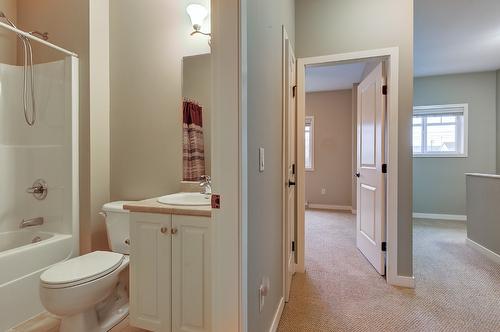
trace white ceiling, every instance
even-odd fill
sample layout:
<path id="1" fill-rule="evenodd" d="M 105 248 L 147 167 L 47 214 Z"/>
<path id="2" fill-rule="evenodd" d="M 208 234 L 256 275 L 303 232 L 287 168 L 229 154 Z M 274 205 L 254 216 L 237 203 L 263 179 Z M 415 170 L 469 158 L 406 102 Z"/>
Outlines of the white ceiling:
<path id="1" fill-rule="evenodd" d="M 415 76 L 425 76 L 445 74 L 495 70 L 500 68 L 500 0 L 415 0 L 414 5 L 414 70 Z"/>
<path id="2" fill-rule="evenodd" d="M 306 92 L 330 91 L 350 89 L 354 83 L 360 83 L 364 69 L 366 65 L 363 61 L 358 63 L 344 64 L 337 65 L 306 67 L 306 73 L 305 86 Z"/>

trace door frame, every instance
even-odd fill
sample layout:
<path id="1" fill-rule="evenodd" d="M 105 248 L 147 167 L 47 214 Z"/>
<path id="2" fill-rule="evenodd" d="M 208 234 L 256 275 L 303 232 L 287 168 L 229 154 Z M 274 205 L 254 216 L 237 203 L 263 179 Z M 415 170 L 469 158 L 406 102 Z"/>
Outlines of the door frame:
<path id="1" fill-rule="evenodd" d="M 414 288 L 414 279 L 398 275 L 398 150 L 398 106 L 399 66 L 399 47 L 386 48 L 303 58 L 297 58 L 297 128 L 303 128 L 305 124 L 305 68 L 309 65 L 332 63 L 337 64 L 368 60 L 379 59 L 386 62 L 388 91 L 387 96 L 387 148 L 386 152 L 388 168 L 387 179 L 386 222 L 387 242 L 386 275 L 388 284 Z M 305 273 L 305 167 L 304 136 L 303 130 L 297 130 L 297 237 L 296 242 L 297 261 L 296 272 Z"/>
<path id="2" fill-rule="evenodd" d="M 289 37 L 284 24 L 282 27 L 282 186 L 282 233 L 283 251 L 282 255 L 283 259 L 282 275 L 283 281 L 283 298 L 286 302 L 287 285 L 288 263 L 289 258 L 287 254 L 288 250 L 287 237 L 288 227 L 287 212 L 288 192 L 286 183 L 289 179 L 287 159 L 287 133 L 288 129 L 287 116 L 288 109 L 287 108 L 288 103 L 286 90 L 288 84 L 287 80 L 288 62 L 286 55 L 287 39 L 289 42 Z M 295 186 L 295 199 L 297 202 L 297 189 Z M 295 126 L 296 133 L 295 138 L 297 141 L 297 126 Z M 295 157 L 297 164 L 297 151 Z M 297 216 L 295 212 L 295 220 L 297 220 Z M 297 57 L 295 60 L 297 64 Z"/>

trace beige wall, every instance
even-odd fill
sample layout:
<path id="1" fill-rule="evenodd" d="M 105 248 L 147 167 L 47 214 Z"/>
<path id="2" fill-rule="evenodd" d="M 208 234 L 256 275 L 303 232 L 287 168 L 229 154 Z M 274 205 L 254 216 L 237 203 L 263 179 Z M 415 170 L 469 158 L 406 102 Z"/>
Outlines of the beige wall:
<path id="1" fill-rule="evenodd" d="M 283 295 L 282 264 L 282 188 L 282 35 L 282 25 L 286 26 L 287 31 L 293 46 L 294 42 L 294 0 L 253 0 L 247 2 L 247 22 L 248 42 L 247 46 L 248 66 L 246 73 L 248 88 L 247 92 L 248 168 L 248 304 L 247 310 L 248 322 L 248 331 L 269 331 L 274 316 Z M 270 289 L 262 312 L 259 312 L 259 302 L 258 289 L 262 279 L 265 276 L 270 278 Z M 259 172 L 258 152 L 260 147 L 265 148 L 265 172 Z"/>
<path id="2" fill-rule="evenodd" d="M 182 171 L 182 57 L 190 55 L 208 53 L 209 49 L 206 37 L 188 35 L 192 29 L 186 10 L 187 1 L 141 0 L 110 0 L 110 52 L 111 112 L 110 116 L 111 136 L 111 199 L 133 200 L 162 195 L 179 191 Z"/>
<path id="3" fill-rule="evenodd" d="M 90 82 L 89 86 L 90 104 L 90 150 L 91 154 L 90 171 L 90 209 L 91 231 L 91 242 L 92 250 L 108 249 L 107 234 L 104 220 L 99 214 L 104 204 L 110 201 L 110 90 L 109 67 L 110 62 L 109 53 L 109 0 L 90 0 L 90 32 L 89 41 Z"/>
<path id="4" fill-rule="evenodd" d="M 205 160 L 205 173 L 210 176 L 211 172 L 211 123 L 212 85 L 211 54 L 200 54 L 202 55 L 189 56 L 183 58 L 182 93 L 183 97 L 186 98 L 191 99 L 199 103 L 203 109 L 203 128 Z"/>
<path id="5" fill-rule="evenodd" d="M 2 28 L 0 30 L 0 63 L 11 64 L 16 64 L 17 48 L 16 50 L 17 40 L 16 36 L 14 33 Z M 4 12 L 7 17 L 17 25 L 17 0 L 0 0 L 0 11 Z M 5 23 L 4 19 L 0 20 Z"/>
<path id="6" fill-rule="evenodd" d="M 306 201 L 310 204 L 318 204 L 344 206 L 352 206 L 352 135 L 352 90 L 341 90 L 338 91 L 314 92 L 306 94 L 306 116 L 314 116 L 314 171 L 306 171 Z M 325 194 L 321 193 L 324 188 Z"/>
<path id="7" fill-rule="evenodd" d="M 400 51 L 399 76 L 399 165 L 398 187 L 399 191 L 398 202 L 398 274 L 405 276 L 412 275 L 412 169 L 410 148 L 411 144 L 411 126 L 413 79 L 413 0 L 386 0 L 370 1 L 360 0 L 342 1 L 320 0 L 313 1 L 303 0 L 296 0 L 296 49 L 298 57 L 305 57 L 398 46 Z"/>

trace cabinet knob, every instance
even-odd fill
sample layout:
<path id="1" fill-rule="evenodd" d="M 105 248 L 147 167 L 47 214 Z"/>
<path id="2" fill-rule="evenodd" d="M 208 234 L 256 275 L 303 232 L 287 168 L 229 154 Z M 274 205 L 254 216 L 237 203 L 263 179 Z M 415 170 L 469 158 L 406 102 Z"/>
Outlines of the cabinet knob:
<path id="1" fill-rule="evenodd" d="M 161 227 L 160 231 L 161 231 L 162 234 L 166 234 L 168 232 L 168 228 L 166 227 Z"/>
<path id="2" fill-rule="evenodd" d="M 173 235 L 177 234 L 178 231 L 177 228 L 172 228 L 171 234 L 172 233 Z"/>

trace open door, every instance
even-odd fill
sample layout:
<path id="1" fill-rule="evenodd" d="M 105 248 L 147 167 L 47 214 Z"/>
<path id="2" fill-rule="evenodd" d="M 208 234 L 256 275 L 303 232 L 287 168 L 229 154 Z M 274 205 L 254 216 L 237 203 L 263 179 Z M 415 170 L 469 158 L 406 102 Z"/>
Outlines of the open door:
<path id="1" fill-rule="evenodd" d="M 358 86 L 357 127 L 357 171 L 355 175 L 357 179 L 357 208 L 356 231 L 356 243 L 358 248 L 368 260 L 381 275 L 385 275 L 386 189 L 385 142 L 385 128 L 386 118 L 384 84 L 383 66 L 381 62 L 373 70 Z"/>
<path id="2" fill-rule="evenodd" d="M 293 274 L 295 273 L 295 247 L 294 243 L 295 233 L 296 185 L 295 187 L 296 175 L 296 98 L 295 94 L 296 78 L 296 63 L 294 54 L 288 38 L 284 30 L 284 80 L 284 101 L 285 105 L 284 116 L 284 128 L 285 132 L 284 139 L 285 174 L 284 178 L 285 182 L 285 234 L 285 252 L 286 256 L 285 279 L 285 301 L 288 301 Z"/>

